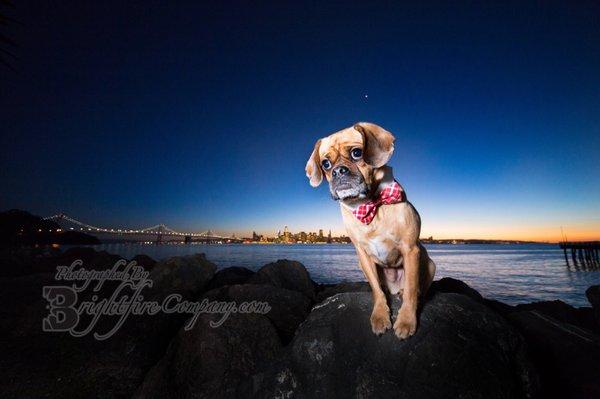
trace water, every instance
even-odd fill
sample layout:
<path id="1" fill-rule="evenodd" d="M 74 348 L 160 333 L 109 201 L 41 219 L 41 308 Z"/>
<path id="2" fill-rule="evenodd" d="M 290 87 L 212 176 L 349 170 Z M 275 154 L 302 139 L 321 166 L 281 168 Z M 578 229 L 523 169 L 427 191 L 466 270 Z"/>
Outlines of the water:
<path id="1" fill-rule="evenodd" d="M 464 281 L 488 298 L 496 299 L 511 304 L 525 303 L 535 301 L 560 299 L 574 306 L 590 306 L 585 296 L 585 290 L 591 285 L 600 284 L 600 271 L 578 271 L 566 267 L 563 254 L 557 245 L 539 244 L 515 245 L 451 245 L 431 244 L 426 246 L 431 257 L 437 265 L 436 279 L 449 276 Z M 267 263 L 280 259 L 291 259 L 304 263 L 314 281 L 322 283 L 334 283 L 342 281 L 360 281 L 365 280 L 359 268 L 355 251 L 352 245 L 213 245 L 198 244 L 176 245 L 159 245 L 114 243 L 92 246 L 98 250 L 104 250 L 131 259 L 134 255 L 143 253 L 157 260 L 161 260 L 173 256 L 205 252 L 208 259 L 222 268 L 230 266 L 242 266 L 255 270 Z"/>

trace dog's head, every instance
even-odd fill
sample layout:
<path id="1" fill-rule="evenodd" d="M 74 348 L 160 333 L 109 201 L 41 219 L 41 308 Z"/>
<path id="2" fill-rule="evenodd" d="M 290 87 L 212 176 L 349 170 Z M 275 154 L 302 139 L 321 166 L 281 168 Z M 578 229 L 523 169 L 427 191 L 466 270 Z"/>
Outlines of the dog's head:
<path id="1" fill-rule="evenodd" d="M 344 129 L 329 136 L 318 140 L 306 165 L 306 174 L 312 186 L 317 187 L 322 181 L 324 174 L 329 184 L 332 197 L 336 200 L 347 200 L 363 198 L 369 194 L 373 182 L 374 172 L 386 164 L 392 155 L 394 148 L 394 135 L 379 126 L 371 123 L 361 122 L 349 128 Z"/>

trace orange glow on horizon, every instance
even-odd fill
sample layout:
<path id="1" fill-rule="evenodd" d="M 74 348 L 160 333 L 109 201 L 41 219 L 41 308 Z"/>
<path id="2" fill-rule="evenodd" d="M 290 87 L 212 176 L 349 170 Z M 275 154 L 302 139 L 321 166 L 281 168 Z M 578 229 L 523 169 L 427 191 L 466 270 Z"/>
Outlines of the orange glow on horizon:
<path id="1" fill-rule="evenodd" d="M 559 227 L 551 226 L 544 224 L 535 226 L 527 225 L 501 226 L 465 225 L 430 226 L 423 226 L 421 237 L 423 238 L 431 236 L 435 239 L 468 239 L 511 240 L 545 242 L 556 243 L 564 240 Z M 593 241 L 600 240 L 600 221 L 586 222 L 563 227 L 563 231 L 567 241 Z"/>

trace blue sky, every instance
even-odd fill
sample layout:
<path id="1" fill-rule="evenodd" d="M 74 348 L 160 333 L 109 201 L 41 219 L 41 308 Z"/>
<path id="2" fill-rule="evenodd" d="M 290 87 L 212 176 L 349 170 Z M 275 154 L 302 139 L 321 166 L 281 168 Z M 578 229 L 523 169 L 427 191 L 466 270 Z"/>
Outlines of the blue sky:
<path id="1" fill-rule="evenodd" d="M 304 165 L 316 139 L 361 120 L 378 123 L 396 135 L 396 151 L 390 164 L 423 218 L 423 234 L 438 237 L 480 237 L 557 239 L 562 225 L 572 238 L 600 238 L 600 158 L 600 6 L 594 2 L 517 2 L 491 5 L 412 2 L 254 4 L 247 2 L 184 3 L 158 2 L 63 2 L 43 5 L 23 0 L 9 13 L 23 25 L 3 28 L 18 43 L 16 71 L 0 70 L 1 156 L 2 209 L 22 208 L 44 216 L 61 211 L 90 224 L 112 227 L 141 227 L 161 222 L 178 229 L 271 234 L 286 224 L 294 231 L 323 228 L 343 232 L 338 206 L 328 197 L 327 188 L 311 189 L 304 175 Z"/>

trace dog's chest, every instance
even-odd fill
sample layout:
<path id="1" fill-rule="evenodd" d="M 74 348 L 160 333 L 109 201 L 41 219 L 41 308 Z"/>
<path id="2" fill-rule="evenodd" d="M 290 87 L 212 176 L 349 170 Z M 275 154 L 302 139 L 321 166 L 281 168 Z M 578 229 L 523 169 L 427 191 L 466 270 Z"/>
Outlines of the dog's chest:
<path id="1" fill-rule="evenodd" d="M 404 230 L 404 217 L 403 213 L 399 211 L 402 204 L 388 205 L 380 207 L 377 214 L 371 223 L 366 225 L 359 222 L 356 218 L 350 211 L 344 210 L 342 212 L 344 223 L 348 232 L 353 239 L 355 243 L 361 247 L 371 259 L 372 261 L 381 266 L 388 267 L 400 267 L 402 264 L 402 257 L 400 249 L 402 244 L 402 233 Z"/>
<path id="2" fill-rule="evenodd" d="M 381 234 L 375 234 L 370 237 L 366 237 L 360 240 L 360 245 L 374 262 L 379 265 L 389 267 L 400 266 L 402 263 L 402 258 L 397 240 L 392 235 L 383 233 Z"/>

